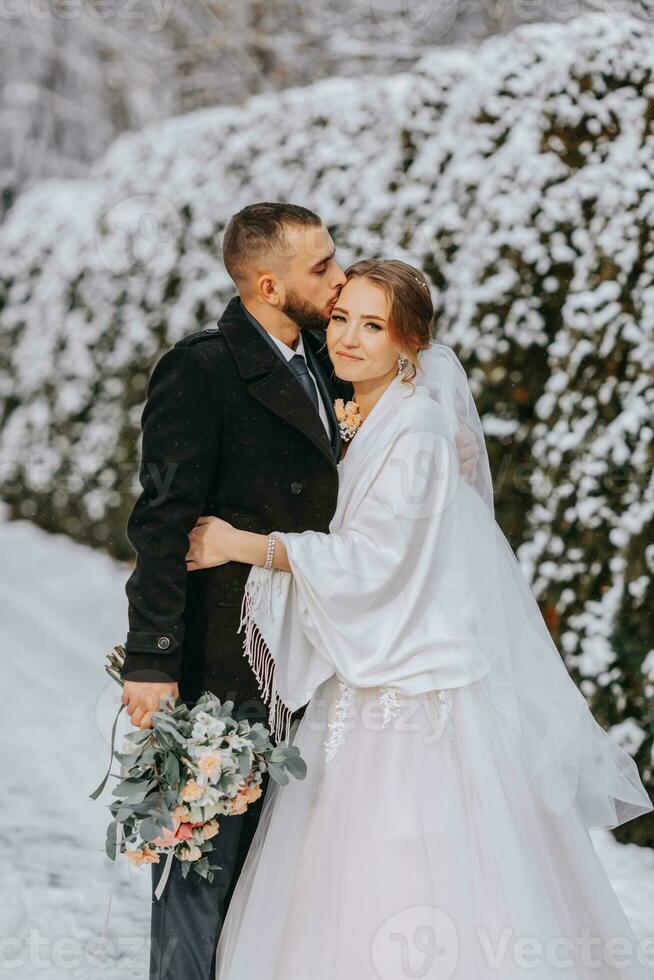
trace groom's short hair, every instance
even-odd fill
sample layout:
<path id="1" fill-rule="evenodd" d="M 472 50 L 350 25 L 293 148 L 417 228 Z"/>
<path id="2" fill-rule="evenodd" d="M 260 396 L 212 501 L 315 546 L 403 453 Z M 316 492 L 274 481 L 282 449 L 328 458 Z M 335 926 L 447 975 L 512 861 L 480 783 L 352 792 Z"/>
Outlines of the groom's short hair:
<path id="1" fill-rule="evenodd" d="M 290 247 L 285 234 L 285 227 L 294 226 L 316 227 L 322 224 L 322 219 L 316 214 L 303 206 L 277 202 L 261 202 L 247 206 L 231 217 L 225 229 L 223 240 L 223 260 L 228 273 L 237 286 L 243 284 L 252 272 L 257 260 L 271 253 L 275 253 L 285 260 L 290 254 Z"/>

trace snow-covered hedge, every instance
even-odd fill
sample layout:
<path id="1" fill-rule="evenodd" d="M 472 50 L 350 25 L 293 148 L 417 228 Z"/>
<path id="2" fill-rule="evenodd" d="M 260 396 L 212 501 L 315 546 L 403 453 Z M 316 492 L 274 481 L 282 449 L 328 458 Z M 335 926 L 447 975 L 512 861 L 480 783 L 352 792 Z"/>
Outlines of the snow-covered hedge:
<path id="1" fill-rule="evenodd" d="M 563 25 L 533 25 L 485 42 L 475 54 L 441 50 L 420 60 L 412 72 L 388 78 L 339 79 L 252 100 L 246 107 L 203 110 L 119 139 L 85 182 L 45 183 L 19 201 L 0 233 L 0 393 L 5 411 L 0 446 L 0 490 L 16 513 L 128 557 L 123 527 L 133 500 L 140 412 L 149 370 L 159 354 L 181 336 L 214 322 L 233 289 L 220 263 L 221 235 L 229 215 L 251 200 L 284 199 L 306 204 L 322 214 L 337 241 L 341 261 L 369 255 L 404 257 L 424 267 L 434 284 L 439 339 L 454 346 L 472 374 L 492 453 L 499 519 L 530 575 L 553 633 L 601 721 L 634 753 L 645 779 L 652 785 L 652 723 L 648 705 L 654 690 L 654 644 L 648 631 L 654 599 L 653 465 L 654 271 L 652 247 L 654 216 L 654 34 L 642 22 L 598 14 Z M 642 840 L 651 821 L 642 820 L 622 831 Z"/>

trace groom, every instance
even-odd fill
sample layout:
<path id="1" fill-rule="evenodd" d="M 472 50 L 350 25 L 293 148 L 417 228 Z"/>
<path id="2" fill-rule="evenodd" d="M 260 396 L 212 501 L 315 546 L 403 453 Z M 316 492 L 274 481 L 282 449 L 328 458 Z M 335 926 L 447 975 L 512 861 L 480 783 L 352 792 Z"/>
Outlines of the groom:
<path id="1" fill-rule="evenodd" d="M 324 331 L 346 276 L 336 261 L 333 239 L 319 217 L 304 207 L 280 203 L 257 203 L 242 209 L 227 224 L 223 245 L 224 263 L 240 294 L 229 302 L 217 326 L 186 336 L 160 358 L 152 374 L 142 418 L 141 493 L 130 515 L 126 532 L 136 552 L 136 565 L 126 585 L 129 608 L 123 698 L 134 726 L 149 727 L 159 700 L 169 695 L 192 703 L 205 689 L 234 702 L 237 716 L 265 721 L 266 714 L 238 632 L 241 602 L 250 567 L 236 562 L 187 573 L 188 534 L 200 515 L 216 515 L 243 529 L 259 532 L 313 530 L 327 532 L 336 506 L 338 487 L 337 463 L 342 446 L 332 401 L 352 398 L 351 384 L 337 380 L 326 350 Z M 263 796 L 243 814 L 222 819 L 209 862 L 220 867 L 211 884 L 193 874 L 183 878 L 175 861 L 163 895 L 152 903 L 150 980 L 213 980 L 215 948 L 232 893 L 260 815 Z M 472 449 L 465 441 L 458 446 L 462 464 Z M 159 881 L 161 865 L 153 865 L 153 891 Z"/>

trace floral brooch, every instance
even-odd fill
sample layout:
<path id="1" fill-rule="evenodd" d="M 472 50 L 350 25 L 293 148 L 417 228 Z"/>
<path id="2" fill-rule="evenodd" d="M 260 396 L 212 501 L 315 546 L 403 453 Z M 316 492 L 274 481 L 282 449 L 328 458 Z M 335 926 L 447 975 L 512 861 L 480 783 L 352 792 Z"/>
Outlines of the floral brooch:
<path id="1" fill-rule="evenodd" d="M 349 401 L 345 404 L 343 399 L 339 398 L 334 401 L 334 406 L 336 417 L 339 423 L 339 428 L 342 439 L 345 441 L 351 440 L 363 422 L 363 419 L 359 412 L 359 407 L 356 401 Z"/>

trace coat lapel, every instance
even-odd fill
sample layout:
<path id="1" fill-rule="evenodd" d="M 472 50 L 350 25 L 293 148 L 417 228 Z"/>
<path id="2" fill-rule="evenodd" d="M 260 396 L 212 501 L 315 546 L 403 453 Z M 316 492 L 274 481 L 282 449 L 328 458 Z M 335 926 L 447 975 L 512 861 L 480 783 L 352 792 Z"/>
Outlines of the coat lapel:
<path id="1" fill-rule="evenodd" d="M 342 445 L 342 440 L 338 421 L 336 417 L 333 403 L 336 398 L 341 398 L 346 402 L 353 398 L 353 387 L 350 382 L 344 381 L 336 377 L 335 370 L 328 353 L 324 331 L 312 330 L 303 332 L 303 338 L 307 355 L 321 390 L 335 435 L 333 441 L 333 447 L 335 458 L 339 461 Z"/>
<path id="2" fill-rule="evenodd" d="M 342 443 L 338 421 L 335 414 L 334 403 L 334 392 L 327 380 L 320 359 L 314 351 L 308 332 L 303 332 L 304 347 L 307 361 L 316 380 L 327 414 L 330 426 L 332 447 L 335 459 L 339 460 Z"/>
<path id="3" fill-rule="evenodd" d="M 242 311 L 239 297 L 235 297 L 229 303 L 218 324 L 235 360 L 240 375 L 252 396 L 278 416 L 304 434 L 326 457 L 332 464 L 336 463 L 327 433 L 317 413 L 310 409 L 305 395 L 293 373 L 258 332 Z"/>

